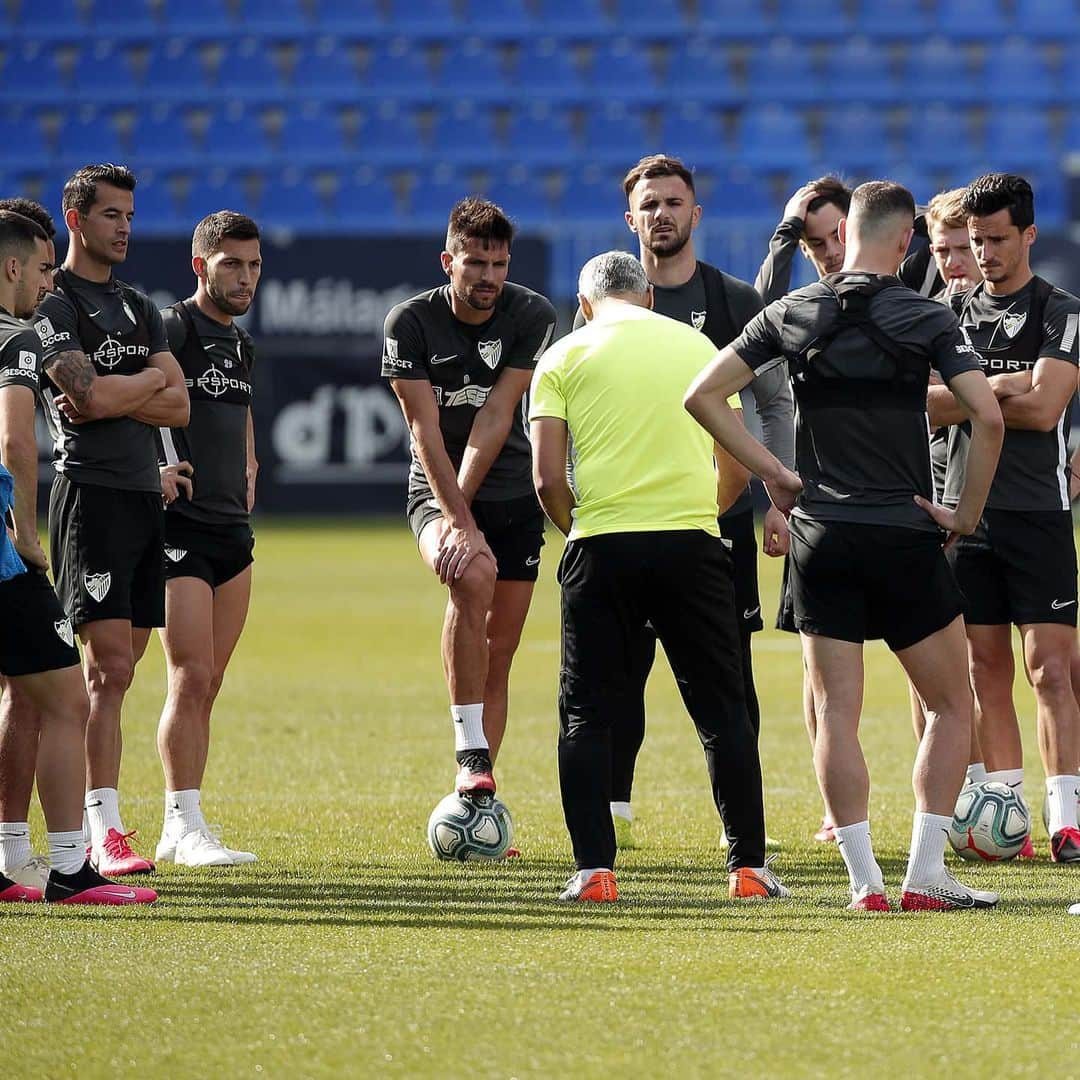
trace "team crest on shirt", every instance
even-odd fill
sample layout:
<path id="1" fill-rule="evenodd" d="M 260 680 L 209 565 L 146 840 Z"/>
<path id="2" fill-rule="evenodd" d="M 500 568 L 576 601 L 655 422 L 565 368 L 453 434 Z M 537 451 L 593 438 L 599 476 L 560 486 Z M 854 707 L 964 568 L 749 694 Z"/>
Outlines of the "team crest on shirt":
<path id="1" fill-rule="evenodd" d="M 84 575 L 84 585 L 87 592 L 96 602 L 101 603 L 111 588 L 111 571 L 102 573 L 88 573 Z"/>
<path id="2" fill-rule="evenodd" d="M 501 339 L 490 341 L 482 341 L 478 343 L 478 347 L 481 358 L 490 369 L 496 368 L 501 358 L 502 348 L 502 343 Z"/>
<path id="3" fill-rule="evenodd" d="M 1027 312 L 1010 312 L 1003 313 L 1001 321 L 1002 329 L 1009 339 L 1014 339 L 1021 330 L 1026 322 Z"/>
<path id="4" fill-rule="evenodd" d="M 180 562 L 188 553 L 187 549 L 178 548 L 178 547 L 165 546 L 164 552 L 168 559 L 174 563 Z"/>
<path id="5" fill-rule="evenodd" d="M 74 643 L 74 637 L 72 625 L 70 618 L 54 622 L 54 629 L 60 639 L 69 647 L 73 647 Z"/>
<path id="6" fill-rule="evenodd" d="M 691 323 L 694 329 L 700 331 L 703 327 L 705 323 L 707 313 L 704 311 L 691 311 Z"/>

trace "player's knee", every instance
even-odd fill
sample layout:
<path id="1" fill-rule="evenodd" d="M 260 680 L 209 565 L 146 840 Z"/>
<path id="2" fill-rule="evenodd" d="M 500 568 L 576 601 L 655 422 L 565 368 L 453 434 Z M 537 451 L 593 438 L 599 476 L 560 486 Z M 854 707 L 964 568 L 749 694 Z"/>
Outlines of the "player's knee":
<path id="1" fill-rule="evenodd" d="M 520 642 L 521 635 L 520 631 L 512 634 L 497 634 L 489 638 L 489 669 L 509 670 L 511 664 Z"/>
<path id="2" fill-rule="evenodd" d="M 196 659 L 183 662 L 174 668 L 171 679 L 173 692 L 176 697 L 189 701 L 201 703 L 209 697 L 213 681 L 212 665 Z"/>
<path id="3" fill-rule="evenodd" d="M 222 687 L 224 678 L 224 671 L 219 671 L 215 670 L 211 674 L 206 696 L 208 703 L 212 704 L 216 699 Z"/>
<path id="4" fill-rule="evenodd" d="M 1036 658 L 1031 666 L 1030 673 L 1034 690 L 1040 697 L 1057 698 L 1072 695 L 1072 679 L 1068 655 L 1048 654 Z"/>
<path id="5" fill-rule="evenodd" d="M 131 652 L 100 653 L 87 663 L 86 672 L 87 687 L 92 696 L 122 696 L 131 685 L 134 669 L 134 661 Z"/>
<path id="6" fill-rule="evenodd" d="M 479 555 L 470 562 L 461 576 L 449 585 L 451 596 L 456 606 L 486 613 L 492 603 L 496 578 L 495 570 L 490 560 Z"/>

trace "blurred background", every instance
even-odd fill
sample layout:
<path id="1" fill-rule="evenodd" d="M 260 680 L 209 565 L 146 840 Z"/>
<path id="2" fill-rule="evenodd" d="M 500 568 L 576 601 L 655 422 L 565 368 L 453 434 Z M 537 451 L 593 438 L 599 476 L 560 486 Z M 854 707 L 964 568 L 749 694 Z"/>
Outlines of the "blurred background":
<path id="1" fill-rule="evenodd" d="M 482 193 L 500 203 L 519 225 L 510 277 L 552 297 L 569 327 L 577 269 L 593 253 L 616 246 L 632 249 L 620 179 L 645 153 L 675 153 L 694 168 L 704 216 L 696 237 L 699 256 L 752 281 L 787 197 L 809 178 L 833 171 L 852 181 L 886 176 L 908 184 L 920 202 L 991 169 L 1022 172 L 1036 191 L 1036 269 L 1064 288 L 1080 293 L 1073 235 L 1080 206 L 1071 173 L 1080 142 L 1080 105 L 1073 60 L 1080 41 L 1080 6 L 1070 0 L 370 0 L 0 0 L 0 194 L 37 197 L 59 218 L 64 178 L 88 161 L 124 161 L 138 176 L 133 249 L 120 275 L 166 303 L 193 290 L 188 244 L 194 222 L 214 209 L 233 208 L 254 215 L 264 230 L 264 278 L 248 325 L 258 340 L 256 397 L 261 509 L 279 512 L 385 512 L 402 506 L 408 444 L 397 405 L 377 376 L 382 320 L 393 303 L 442 281 L 438 262 L 448 209 L 465 194 Z M 809 279 L 810 267 L 799 259 L 797 285 Z"/>

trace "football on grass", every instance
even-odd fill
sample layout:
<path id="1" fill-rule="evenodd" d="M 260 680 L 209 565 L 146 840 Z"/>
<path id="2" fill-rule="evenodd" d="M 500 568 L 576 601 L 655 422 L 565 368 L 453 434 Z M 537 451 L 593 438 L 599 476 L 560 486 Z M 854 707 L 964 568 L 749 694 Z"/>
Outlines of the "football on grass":
<path id="1" fill-rule="evenodd" d="M 1030 814 L 1022 798 L 1008 786 L 996 781 L 982 781 L 963 788 L 957 800 L 949 838 L 951 845 L 962 858 L 973 861 L 1001 861 L 1013 858 L 1019 853 L 1031 828 Z"/>
<path id="2" fill-rule="evenodd" d="M 427 835 L 429 846 L 437 858 L 444 860 L 467 861 L 492 861 L 504 858 L 513 838 L 513 827 L 508 808 L 498 799 L 488 796 L 475 799 L 452 792 L 441 800 L 433 810 L 428 822 Z"/>

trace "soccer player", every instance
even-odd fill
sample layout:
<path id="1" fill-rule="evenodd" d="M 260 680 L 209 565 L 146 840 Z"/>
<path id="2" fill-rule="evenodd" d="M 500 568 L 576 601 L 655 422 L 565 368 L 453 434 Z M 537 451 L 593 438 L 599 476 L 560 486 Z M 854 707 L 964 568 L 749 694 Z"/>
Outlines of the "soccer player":
<path id="1" fill-rule="evenodd" d="M 49 514 L 50 544 L 59 599 L 82 639 L 90 709 L 86 740 L 86 803 L 92 862 L 106 876 L 153 870 L 153 863 L 133 852 L 120 815 L 118 789 L 121 753 L 121 708 L 137 658 L 131 629 L 164 624 L 163 510 L 154 431 L 156 427 L 179 427 L 188 423 L 189 403 L 182 371 L 169 350 L 161 315 L 148 297 L 113 277 L 113 268 L 126 258 L 134 207 L 135 176 L 122 165 L 89 165 L 76 171 L 64 186 L 63 207 L 70 242 L 63 267 L 55 273 L 55 289 L 39 305 L 35 326 L 41 340 L 49 384 L 48 415 L 58 445 Z"/>
<path id="2" fill-rule="evenodd" d="M 121 888 L 106 880 L 88 864 L 81 829 L 85 729 L 88 702 L 70 620 L 64 614 L 47 576 L 48 562 L 37 535 L 37 447 L 34 432 L 35 405 L 41 379 L 42 355 L 39 339 L 27 322 L 51 280 L 52 266 L 47 233 L 36 222 L 8 210 L 0 210 L 0 506 L 11 525 L 0 529 L 0 667 L 8 694 L 14 687 L 27 706 L 34 737 L 23 744 L 9 740 L 0 763 L 0 799 L 7 808 L 11 794 L 28 802 L 36 765 L 40 796 L 46 820 L 49 855 L 46 875 L 27 882 L 0 873 L 0 901 L 41 900 L 81 904 L 124 904 L 153 902 L 154 890 Z M 19 711 L 9 712 L 7 723 L 18 724 Z M 28 829 L 23 821 L 26 838 L 25 855 L 29 855 Z"/>
<path id="3" fill-rule="evenodd" d="M 622 186 L 628 202 L 625 222 L 639 240 L 640 258 L 653 289 L 653 310 L 699 329 L 718 349 L 730 343 L 763 306 L 755 288 L 696 258 L 693 235 L 703 211 L 696 201 L 693 175 L 680 159 L 654 154 L 642 159 L 627 172 Z M 753 504 L 745 470 L 721 451 L 724 466 L 718 469 L 721 536 L 730 544 L 734 564 L 735 602 L 739 620 L 746 704 L 755 733 L 760 729 L 760 712 L 752 666 L 752 634 L 762 628 Z M 642 634 L 634 676 L 641 693 L 633 695 L 633 721 L 617 725 L 612 731 L 612 809 L 618 843 L 623 847 L 633 847 L 631 795 L 637 755 L 644 739 L 645 723 L 644 688 L 655 657 L 655 632 L 648 626 Z M 780 362 L 756 376 L 745 395 L 753 398 L 761 421 L 764 441 L 787 466 L 793 465 L 793 405 L 786 372 Z M 764 522 L 764 551 L 772 556 L 787 552 L 787 520 L 770 506 Z M 580 312 L 575 328 L 585 322 Z"/>
<path id="4" fill-rule="evenodd" d="M 1080 759 L 1080 716 L 1070 680 L 1070 659 L 1076 644 L 1077 568 L 1070 503 L 1067 455 L 1071 401 L 1077 388 L 1079 300 L 1031 273 L 1029 252 L 1035 240 L 1034 197 L 1030 184 L 1020 176 L 995 172 L 971 182 L 963 199 L 971 245 L 985 281 L 952 302 L 999 399 L 1007 430 L 1001 457 L 978 529 L 956 545 L 949 556 L 964 597 L 971 679 L 979 706 L 979 738 L 989 776 L 1023 793 L 1022 745 L 1013 700 L 1014 668 L 1010 624 L 1019 626 L 1027 671 L 1035 693 L 1040 750 L 1045 770 L 1052 860 L 1080 865 L 1080 830 L 1077 826 L 1078 763 Z M 944 506 L 954 508 L 971 461 L 970 435 L 947 387 L 930 388 L 930 422 L 950 426 Z"/>
<path id="5" fill-rule="evenodd" d="M 687 383 L 716 353 L 715 345 L 692 328 L 651 312 L 652 290 L 641 262 L 625 252 L 609 252 L 587 261 L 579 276 L 579 300 L 588 325 L 557 342 L 538 364 L 529 401 L 534 480 L 545 513 L 568 540 L 560 565 L 562 605 L 562 660 L 559 684 L 559 772 L 564 812 L 577 867 L 560 900 L 606 902 L 619 898 L 613 868 L 617 846 L 610 806 L 611 731 L 632 717 L 636 644 L 648 621 L 663 645 L 704 749 L 714 800 L 729 836 L 729 895 L 735 898 L 788 896 L 788 891 L 765 865 L 761 776 L 756 737 L 746 706 L 730 555 L 717 528 L 714 445 L 683 411 L 681 401 Z M 568 441 L 573 439 L 576 495 L 569 485 L 566 468 Z"/>
<path id="6" fill-rule="evenodd" d="M 944 845 L 966 766 L 973 705 L 968 680 L 955 678 L 965 662 L 961 598 L 942 551 L 942 541 L 975 530 L 994 472 L 1003 432 L 1002 412 L 951 310 L 902 286 L 895 276 L 912 235 L 915 207 L 910 191 L 881 180 L 857 187 L 839 235 L 847 243 L 843 270 L 769 305 L 691 386 L 686 407 L 730 453 L 773 486 L 786 474 L 779 462 L 743 429 L 724 402 L 751 379 L 752 371 L 782 352 L 792 372 L 797 409 L 796 455 L 803 487 L 791 517 L 790 585 L 816 710 L 815 767 L 849 877 L 852 910 L 889 911 L 883 877 L 872 851 L 868 817 L 869 776 L 857 738 L 863 691 L 862 647 L 869 626 L 878 627 L 919 691 L 927 714 L 927 727 L 917 751 L 913 783 L 916 799 L 910 854 L 901 900 L 903 910 L 942 910 L 994 906 L 997 895 L 968 889 L 950 875 L 943 864 Z M 952 510 L 934 505 L 925 416 L 930 367 L 938 371 L 969 418 L 971 434 L 967 474 Z"/>
<path id="7" fill-rule="evenodd" d="M 769 251 L 755 279 L 755 288 L 766 304 L 782 298 L 790 290 L 791 270 L 796 250 L 801 250 L 814 267 L 819 279 L 842 268 L 846 247 L 838 225 L 848 213 L 852 191 L 837 176 L 826 175 L 808 183 L 794 193 L 785 206 L 782 218 L 770 242 Z M 789 586 L 790 555 L 786 552 L 776 628 L 797 634 Z M 803 670 L 803 708 L 805 725 L 812 747 L 815 741 L 817 729 L 813 695 L 807 671 Z M 813 838 L 819 842 L 831 842 L 835 839 L 834 826 L 827 812 Z"/>
<path id="8" fill-rule="evenodd" d="M 158 728 L 158 746 L 165 775 L 165 819 L 155 858 L 190 866 L 224 866 L 256 861 L 254 854 L 228 849 L 208 826 L 201 809 L 201 790 L 209 749 L 211 711 L 246 619 L 250 597 L 254 540 L 250 523 L 257 468 L 250 401 L 254 345 L 250 335 L 233 321 L 251 308 L 262 266 L 258 226 L 250 217 L 225 209 L 207 216 L 194 228 L 191 263 L 198 282 L 193 296 L 163 311 L 169 349 L 181 365 L 191 402 L 187 429 L 159 429 L 166 466 L 162 479 L 165 504 L 166 616 L 161 636 L 167 664 L 168 694 Z"/>
<path id="9" fill-rule="evenodd" d="M 532 490 L 528 439 L 524 427 L 522 403 L 532 372 L 555 330 L 555 311 L 547 298 L 507 280 L 514 227 L 497 205 L 470 197 L 452 208 L 441 264 L 449 282 L 396 306 L 386 317 L 382 371 L 399 400 L 412 439 L 407 514 L 424 562 L 447 588 L 448 598 L 442 633 L 442 655 L 455 737 L 458 793 L 487 798 L 496 791 L 492 769 L 506 726 L 509 673 L 537 578 L 544 519 Z"/>

